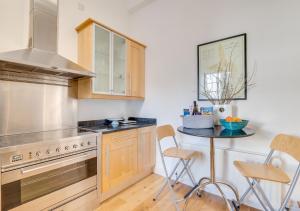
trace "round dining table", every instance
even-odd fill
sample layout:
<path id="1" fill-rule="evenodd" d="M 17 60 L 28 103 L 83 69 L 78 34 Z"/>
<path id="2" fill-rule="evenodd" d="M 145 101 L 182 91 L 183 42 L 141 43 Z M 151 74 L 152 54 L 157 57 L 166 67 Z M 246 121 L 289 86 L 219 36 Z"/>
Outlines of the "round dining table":
<path id="1" fill-rule="evenodd" d="M 239 194 L 236 188 L 231 184 L 225 181 L 220 180 L 216 180 L 215 171 L 215 146 L 214 142 L 215 138 L 222 139 L 231 139 L 242 138 L 251 136 L 255 134 L 255 130 L 249 128 L 245 128 L 241 130 L 231 130 L 225 129 L 221 126 L 215 126 L 214 128 L 204 129 L 196 129 L 186 128 L 181 126 L 177 129 L 180 133 L 188 135 L 193 136 L 204 138 L 208 138 L 210 142 L 210 177 L 204 177 L 200 179 L 196 186 L 193 187 L 185 196 L 186 202 L 185 207 L 188 203 L 188 199 L 196 192 L 199 193 L 204 190 L 207 185 L 214 185 L 220 193 L 223 199 L 224 199 L 229 210 L 233 209 L 234 206 L 236 209 L 239 204 Z M 228 201 L 222 189 L 222 185 L 224 185 L 231 189 L 235 195 L 236 201 Z"/>

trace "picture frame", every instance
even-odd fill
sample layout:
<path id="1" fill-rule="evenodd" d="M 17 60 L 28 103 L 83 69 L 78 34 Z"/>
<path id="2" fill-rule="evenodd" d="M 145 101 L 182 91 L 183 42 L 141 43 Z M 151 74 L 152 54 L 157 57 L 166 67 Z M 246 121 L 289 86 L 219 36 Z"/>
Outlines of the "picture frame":
<path id="1" fill-rule="evenodd" d="M 247 33 L 241 34 L 213 41 L 197 45 L 197 95 L 198 101 L 209 101 L 214 100 L 221 97 L 222 93 L 222 80 L 225 76 L 231 79 L 230 86 L 239 86 L 239 84 L 244 85 L 243 91 L 242 89 L 239 94 L 230 100 L 247 100 Z M 203 95 L 204 91 L 209 91 L 215 99 L 209 99 Z"/>

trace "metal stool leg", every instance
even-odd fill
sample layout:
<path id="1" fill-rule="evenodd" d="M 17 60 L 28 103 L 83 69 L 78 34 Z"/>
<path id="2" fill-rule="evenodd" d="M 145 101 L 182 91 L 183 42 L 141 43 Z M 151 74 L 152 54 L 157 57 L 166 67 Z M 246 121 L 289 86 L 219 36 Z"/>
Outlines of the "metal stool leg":
<path id="1" fill-rule="evenodd" d="M 166 175 L 165 181 L 163 185 L 153 199 L 154 201 L 157 200 L 158 197 L 161 193 L 168 183 L 168 179 L 169 181 L 175 172 L 180 163 L 180 159 L 176 164 L 171 173 L 169 177 L 167 171 L 165 171 Z M 166 165 L 165 167 L 164 163 L 163 161 L 164 169 L 166 169 Z"/>
<path id="2" fill-rule="evenodd" d="M 267 204 L 271 211 L 274 211 L 275 210 L 265 194 L 262 189 L 259 183 L 255 183 L 257 184 L 257 187 L 262 196 L 262 197 Z"/>
<path id="3" fill-rule="evenodd" d="M 175 206 L 176 210 L 177 211 L 179 211 L 180 210 L 177 203 L 177 198 L 175 192 L 173 190 L 172 185 L 171 187 L 170 177 L 168 177 L 167 169 L 164 161 L 163 160 L 163 165 L 165 173 L 167 176 L 167 184 L 171 193 L 172 197 L 172 200 Z M 179 164 L 177 165 L 176 163 L 175 167 L 177 167 L 173 169 L 172 173 L 174 174 L 174 173 L 176 169 Z M 178 164 L 180 162 L 179 160 Z"/>
<path id="4" fill-rule="evenodd" d="M 184 164 L 184 169 L 185 169 L 190 179 L 193 184 L 194 185 L 198 184 L 196 183 L 194 178 L 190 170 L 189 165 L 189 164 L 191 160 L 187 160 L 185 163 L 182 159 L 183 166 Z"/>
<path id="5" fill-rule="evenodd" d="M 299 164 L 294 177 L 291 184 L 289 189 L 281 206 L 279 210 L 279 211 L 283 211 L 285 209 L 288 202 L 295 187 L 299 178 L 300 174 L 300 164 Z"/>
<path id="6" fill-rule="evenodd" d="M 252 185 L 252 184 L 249 179 L 249 178 L 246 177 L 246 179 L 252 190 L 258 200 L 264 209 L 265 211 L 269 211 L 268 210 L 261 199 L 260 198 L 258 194 Z"/>
<path id="7" fill-rule="evenodd" d="M 181 161 L 183 164 L 183 168 L 180 173 L 177 177 L 175 181 L 173 183 L 172 188 L 186 171 L 186 173 L 187 173 L 194 187 L 195 186 L 198 184 L 195 181 L 195 180 L 190 170 L 189 165 L 189 164 L 191 160 L 187 160 L 185 163 L 185 161 L 181 159 Z"/>
<path id="8" fill-rule="evenodd" d="M 183 174 L 185 169 L 183 168 L 179 174 L 176 178 L 172 185 L 173 188 L 175 185 L 181 177 Z"/>
<path id="9" fill-rule="evenodd" d="M 251 184 L 251 185 L 245 192 L 240 199 L 240 203 L 244 202 L 243 201 L 252 189 L 251 186 L 255 187 L 256 184 L 254 180 Z M 257 182 L 259 182 L 258 180 Z"/>

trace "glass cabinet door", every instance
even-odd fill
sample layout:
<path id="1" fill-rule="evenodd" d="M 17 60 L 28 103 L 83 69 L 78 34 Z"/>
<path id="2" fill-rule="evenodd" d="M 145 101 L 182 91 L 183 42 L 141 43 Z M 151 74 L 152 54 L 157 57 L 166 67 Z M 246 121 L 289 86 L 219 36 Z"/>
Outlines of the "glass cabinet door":
<path id="1" fill-rule="evenodd" d="M 100 27 L 96 26 L 95 26 L 94 49 L 94 69 L 96 76 L 97 77 L 93 79 L 93 91 L 96 93 L 110 93 L 110 32 Z"/>
<path id="2" fill-rule="evenodd" d="M 125 95 L 126 81 L 126 42 L 125 38 L 122 37 L 115 34 L 112 34 L 113 38 L 113 74 L 113 92 L 114 94 L 118 94 Z"/>

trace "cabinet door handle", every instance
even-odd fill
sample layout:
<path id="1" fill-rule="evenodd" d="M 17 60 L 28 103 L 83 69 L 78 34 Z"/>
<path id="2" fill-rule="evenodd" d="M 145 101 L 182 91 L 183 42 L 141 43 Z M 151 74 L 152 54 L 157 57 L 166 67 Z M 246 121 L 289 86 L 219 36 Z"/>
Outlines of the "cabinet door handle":
<path id="1" fill-rule="evenodd" d="M 110 154 L 109 145 L 106 145 L 106 176 L 108 177 L 110 174 L 110 164 L 109 160 Z"/>

